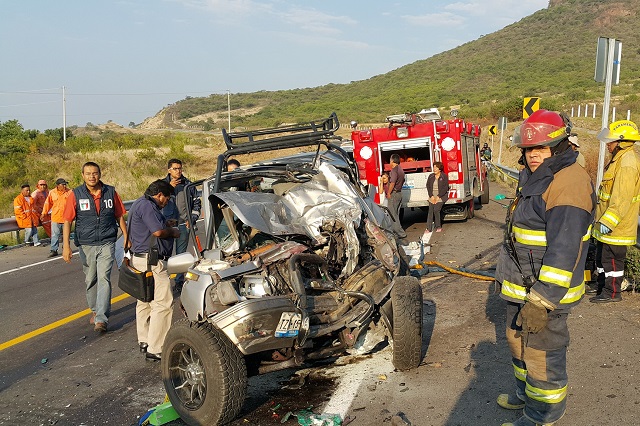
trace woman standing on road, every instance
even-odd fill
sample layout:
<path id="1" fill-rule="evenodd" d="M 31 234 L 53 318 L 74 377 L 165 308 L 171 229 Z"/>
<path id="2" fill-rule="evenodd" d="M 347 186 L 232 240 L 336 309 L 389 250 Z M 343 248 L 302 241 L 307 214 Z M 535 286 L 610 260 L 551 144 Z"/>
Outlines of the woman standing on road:
<path id="1" fill-rule="evenodd" d="M 441 211 L 444 204 L 448 200 L 449 183 L 447 175 L 443 173 L 443 162 L 433 162 L 433 173 L 428 177 L 426 185 L 429 197 L 429 209 L 427 221 L 427 230 L 431 233 L 434 229 L 434 219 L 435 221 L 435 232 L 442 232 L 441 219 Z"/>
<path id="2" fill-rule="evenodd" d="M 386 194 L 388 193 L 389 181 L 389 173 L 384 171 L 380 178 L 378 189 L 378 193 L 380 198 L 380 205 L 387 206 L 388 202 L 386 198 Z"/>
<path id="3" fill-rule="evenodd" d="M 502 426 L 528 426 L 553 424 L 563 416 L 566 408 L 567 386 L 566 358 L 569 341 L 567 317 L 572 307 L 580 301 L 584 294 L 584 267 L 588 249 L 590 229 L 595 210 L 595 192 L 589 175 L 576 162 L 577 153 L 570 148 L 571 123 L 568 118 L 547 110 L 537 110 L 515 130 L 513 144 L 522 149 L 525 167 L 520 173 L 516 197 L 509 207 L 505 238 L 496 269 L 496 280 L 502 285 L 501 297 L 507 301 L 506 336 L 511 351 L 516 387 L 514 393 L 500 395 L 496 401 L 502 408 L 516 410 L 523 409 L 523 416 L 513 423 L 506 423 Z"/>

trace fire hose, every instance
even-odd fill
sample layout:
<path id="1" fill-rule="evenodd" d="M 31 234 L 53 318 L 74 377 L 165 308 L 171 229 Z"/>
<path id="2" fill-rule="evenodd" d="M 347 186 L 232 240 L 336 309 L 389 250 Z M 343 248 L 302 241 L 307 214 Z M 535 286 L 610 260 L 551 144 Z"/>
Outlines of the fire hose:
<path id="1" fill-rule="evenodd" d="M 441 269 L 448 272 L 460 275 L 471 278 L 487 281 L 493 281 L 496 279 L 488 273 L 486 275 L 475 272 L 470 272 L 460 268 L 452 268 L 445 265 L 439 262 L 433 261 L 425 261 L 412 267 L 412 269 L 417 270 L 426 269 L 423 265 L 427 266 L 436 266 Z M 435 272 L 430 267 L 430 272 Z"/>

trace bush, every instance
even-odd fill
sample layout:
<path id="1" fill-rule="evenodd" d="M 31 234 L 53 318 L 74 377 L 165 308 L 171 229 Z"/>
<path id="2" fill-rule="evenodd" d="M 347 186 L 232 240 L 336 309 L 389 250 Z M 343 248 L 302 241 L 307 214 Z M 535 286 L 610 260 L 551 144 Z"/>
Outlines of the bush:
<path id="1" fill-rule="evenodd" d="M 632 283 L 637 290 L 638 284 L 640 281 L 640 251 L 635 246 L 631 246 L 628 250 L 625 262 L 625 277 Z"/>

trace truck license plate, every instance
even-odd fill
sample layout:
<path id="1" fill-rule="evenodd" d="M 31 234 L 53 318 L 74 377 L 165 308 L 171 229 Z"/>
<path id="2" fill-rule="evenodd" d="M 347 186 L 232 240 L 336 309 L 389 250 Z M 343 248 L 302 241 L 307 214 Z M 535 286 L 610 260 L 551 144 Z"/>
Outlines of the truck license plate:
<path id="1" fill-rule="evenodd" d="M 281 314 L 281 318 L 275 331 L 275 337 L 285 337 L 285 338 L 297 336 L 299 332 L 301 321 L 301 315 L 297 313 L 289 312 L 284 312 Z"/>

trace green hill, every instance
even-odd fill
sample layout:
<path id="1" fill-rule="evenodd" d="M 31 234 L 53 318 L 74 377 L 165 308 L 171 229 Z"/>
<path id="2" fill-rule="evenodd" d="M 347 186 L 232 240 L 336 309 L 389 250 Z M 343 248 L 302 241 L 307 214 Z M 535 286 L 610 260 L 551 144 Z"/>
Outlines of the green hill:
<path id="1" fill-rule="evenodd" d="M 232 127 L 273 126 L 285 122 L 300 122 L 325 116 L 335 110 L 343 122 L 354 119 L 362 123 L 382 121 L 386 115 L 419 110 L 426 107 L 459 108 L 465 117 L 492 121 L 501 116 L 517 119 L 521 117 L 522 97 L 541 96 L 541 107 L 558 110 L 567 109 L 580 102 L 601 103 L 604 95 L 604 85 L 593 81 L 597 40 L 599 36 L 616 38 L 622 41 L 621 85 L 612 88 L 613 104 L 625 109 L 640 109 L 640 33 L 637 28 L 640 17 L 640 0 L 617 1 L 603 0 L 551 0 L 548 7 L 498 31 L 453 49 L 413 63 L 384 74 L 348 84 L 331 84 L 320 87 L 279 91 L 231 94 Z M 212 95 L 208 97 L 184 99 L 160 111 L 153 121 L 167 128 L 189 125 L 209 129 L 227 126 L 227 95 Z"/>

